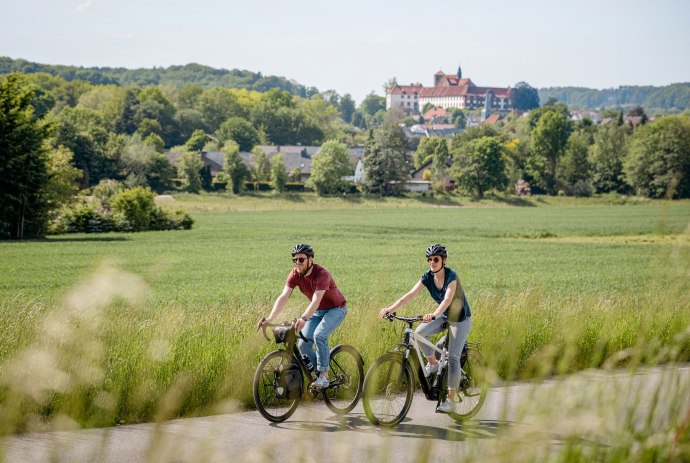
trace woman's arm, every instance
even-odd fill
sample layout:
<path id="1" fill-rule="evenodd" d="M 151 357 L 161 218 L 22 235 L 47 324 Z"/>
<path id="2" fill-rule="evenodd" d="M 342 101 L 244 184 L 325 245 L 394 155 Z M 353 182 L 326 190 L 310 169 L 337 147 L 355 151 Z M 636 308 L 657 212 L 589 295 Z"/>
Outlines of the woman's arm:
<path id="1" fill-rule="evenodd" d="M 397 309 L 403 306 L 412 300 L 417 296 L 424 286 L 420 279 L 413 287 L 409 292 L 404 295 L 393 304 L 390 306 L 381 310 L 379 313 L 379 317 L 382 318 L 388 313 L 397 311 Z"/>

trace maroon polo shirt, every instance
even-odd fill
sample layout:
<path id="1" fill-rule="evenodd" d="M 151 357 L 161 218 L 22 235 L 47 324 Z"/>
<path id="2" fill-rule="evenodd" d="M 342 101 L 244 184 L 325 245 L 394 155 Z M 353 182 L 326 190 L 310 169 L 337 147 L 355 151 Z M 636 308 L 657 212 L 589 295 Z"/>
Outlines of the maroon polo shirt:
<path id="1" fill-rule="evenodd" d="M 325 310 L 337 307 L 342 307 L 346 305 L 346 300 L 337 287 L 335 282 L 326 268 L 314 263 L 310 274 L 306 276 L 300 276 L 297 270 L 293 268 L 286 281 L 286 285 L 291 288 L 299 287 L 300 290 L 310 301 L 317 290 L 326 290 L 317 310 Z"/>

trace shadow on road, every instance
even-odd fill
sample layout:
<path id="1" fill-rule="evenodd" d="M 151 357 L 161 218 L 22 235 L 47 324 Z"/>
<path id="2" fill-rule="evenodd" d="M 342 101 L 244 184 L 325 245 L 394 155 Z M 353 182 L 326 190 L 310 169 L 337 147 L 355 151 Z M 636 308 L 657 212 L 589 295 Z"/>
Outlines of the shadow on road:
<path id="1" fill-rule="evenodd" d="M 438 439 L 448 441 L 463 441 L 469 439 L 487 439 L 494 438 L 514 424 L 508 421 L 484 420 L 474 420 L 462 423 L 455 423 L 444 417 L 439 417 L 439 423 L 444 419 L 450 423 L 446 426 L 434 426 L 412 423 L 412 418 L 406 418 L 399 426 L 392 428 L 383 428 L 374 426 L 369 422 L 364 414 L 351 414 L 347 416 L 339 416 L 335 415 L 325 418 L 325 421 L 294 421 L 282 423 L 274 423 L 269 426 L 288 430 L 322 432 L 339 432 L 344 431 L 370 433 L 377 432 L 382 436 L 405 437 L 416 439 Z"/>

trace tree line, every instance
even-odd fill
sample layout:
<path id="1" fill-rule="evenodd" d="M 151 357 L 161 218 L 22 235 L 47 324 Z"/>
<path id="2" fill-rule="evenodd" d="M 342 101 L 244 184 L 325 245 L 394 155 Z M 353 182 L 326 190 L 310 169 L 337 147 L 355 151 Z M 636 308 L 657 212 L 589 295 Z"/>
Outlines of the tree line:
<path id="1" fill-rule="evenodd" d="M 511 113 L 496 126 L 473 127 L 452 139 L 425 139 L 418 143 L 406 138 L 401 123 L 405 119 L 395 111 L 385 112 L 385 100 L 371 93 L 357 108 L 352 100 L 327 91 L 306 99 L 276 88 L 263 92 L 242 89 L 204 88 L 199 85 L 128 87 L 71 81 L 45 73 L 0 75 L 0 123 L 1 186 L 0 237 L 42 236 L 56 211 L 79 191 L 89 191 L 105 182 L 118 182 L 125 188 L 143 188 L 158 191 L 215 189 L 214 183 L 240 194 L 249 179 L 283 192 L 289 182 L 299 181 L 300 172 L 286 172 L 280 155 L 270 160 L 256 145 L 320 145 L 322 151 L 314 157 L 309 185 L 320 195 L 353 191 L 353 185 L 341 179 L 353 172 L 347 158 L 347 146 L 364 145 L 364 178 L 359 188 L 364 194 L 383 195 L 401 194 L 413 168 L 432 161 L 426 175 L 435 191 L 443 193 L 450 178 L 463 192 L 481 197 L 488 191 L 581 195 L 615 192 L 640 194 L 652 197 L 688 198 L 688 116 L 670 116 L 632 128 L 621 113 L 611 112 L 613 123 L 598 125 L 588 120 L 573 122 L 565 104 L 552 102 L 532 110 L 526 118 Z M 223 172 L 214 177 L 201 163 L 198 151 L 220 151 L 225 155 Z M 169 150 L 182 154 L 182 159 L 173 167 L 163 151 Z M 241 151 L 253 153 L 249 168 L 240 156 Z M 647 120 L 644 110 L 637 108 L 629 114 Z M 110 219 L 103 221 L 116 225 L 124 222 Z M 162 223 L 151 215 L 151 223 Z"/>
<path id="2" fill-rule="evenodd" d="M 690 83 L 678 83 L 660 87 L 652 86 L 621 86 L 617 88 L 603 89 L 602 90 L 578 87 L 556 87 L 539 89 L 540 101 L 545 102 L 552 98 L 564 103 L 569 107 L 581 109 L 619 108 L 633 108 L 639 106 L 646 108 L 648 112 L 653 113 L 657 112 L 670 114 L 683 112 L 690 107 Z"/>

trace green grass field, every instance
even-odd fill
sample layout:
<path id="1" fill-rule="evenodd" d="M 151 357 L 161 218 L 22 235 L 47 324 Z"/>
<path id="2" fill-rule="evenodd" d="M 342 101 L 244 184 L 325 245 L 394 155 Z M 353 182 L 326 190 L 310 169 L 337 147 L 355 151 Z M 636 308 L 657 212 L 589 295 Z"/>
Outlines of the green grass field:
<path id="1" fill-rule="evenodd" d="M 316 249 L 316 261 L 329 268 L 348 301 L 350 313 L 333 341 L 354 344 L 369 363 L 396 343 L 400 334 L 391 324 L 378 321 L 375 314 L 409 289 L 427 268 L 423 253 L 428 244 L 439 241 L 449 248 L 448 265 L 459 272 L 473 312 L 472 340 L 482 340 L 483 351 L 502 379 L 535 378 L 593 367 L 690 360 L 690 201 L 666 202 L 603 199 L 575 200 L 565 198 L 483 201 L 414 199 L 366 200 L 355 198 L 191 196 L 177 196 L 174 206 L 189 210 L 195 221 L 193 230 L 123 234 L 54 236 L 42 241 L 0 242 L 0 323 L 4 326 L 0 348 L 1 376 L 0 402 L 4 416 L 1 433 L 30 429 L 42 417 L 68 416 L 82 425 L 97 426 L 217 412 L 237 405 L 251 406 L 251 377 L 260 358 L 273 347 L 253 330 L 258 317 L 267 314 L 291 267 L 289 250 L 296 242 L 308 242 Z M 425 295 L 406 308 L 407 315 L 432 311 L 431 299 Z M 307 301 L 297 292 L 291 299 L 284 318 L 298 316 Z"/>

